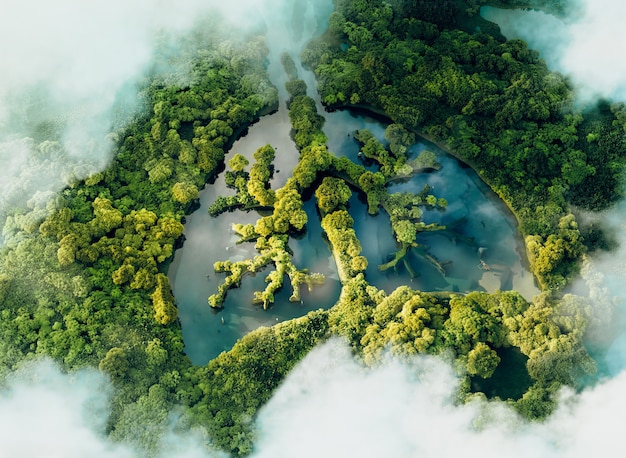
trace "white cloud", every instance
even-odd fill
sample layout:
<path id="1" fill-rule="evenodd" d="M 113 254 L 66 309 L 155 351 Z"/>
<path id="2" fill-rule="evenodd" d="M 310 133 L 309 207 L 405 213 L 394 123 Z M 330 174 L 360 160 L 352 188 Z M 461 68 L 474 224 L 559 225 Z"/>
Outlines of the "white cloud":
<path id="1" fill-rule="evenodd" d="M 120 446 L 107 442 L 102 434 L 107 412 L 108 401 L 106 379 L 94 371 L 83 371 L 68 375 L 61 374 L 55 365 L 48 361 L 31 363 L 10 377 L 8 388 L 0 392 L 0 440 L 3 457 L 25 457 L 68 458 L 72 457 L 117 458 L 131 457 L 130 452 Z"/>
<path id="2" fill-rule="evenodd" d="M 454 405 L 453 398 L 457 382 L 449 366 L 436 357 L 419 356 L 408 364 L 389 359 L 382 366 L 372 369 L 364 369 L 353 359 L 347 346 L 337 341 L 331 341 L 313 351 L 297 366 L 274 396 L 261 411 L 258 421 L 260 431 L 254 458 L 359 456 L 364 458 L 387 456 L 408 458 L 455 457 L 461 454 L 466 457 L 557 458 L 572 458 L 602 455 L 620 449 L 620 430 L 626 406 L 626 373 L 581 394 L 564 394 L 560 407 L 545 423 L 531 423 L 523 420 L 502 402 L 476 400 L 466 405 Z"/>
<path id="3" fill-rule="evenodd" d="M 67 374 L 60 371 L 54 363 L 45 358 L 23 364 L 17 371 L 10 374 L 6 384 L 0 392 L 0 455 L 9 458 L 136 458 L 144 456 L 145 452 L 127 444 L 113 442 L 106 434 L 106 424 L 110 411 L 110 395 L 113 389 L 106 377 L 95 369 L 85 369 Z M 162 425 L 161 454 L 157 457 L 180 458 L 207 458 L 226 457 L 224 453 L 216 452 L 208 446 L 206 436 L 197 431 L 179 431 L 173 420 L 168 424 Z"/>
<path id="4" fill-rule="evenodd" d="M 73 0 L 61 0 L 53 2 L 8 0 L 3 3 L 3 13 L 0 17 L 0 122 L 0 160 L 5 165 L 0 172 L 2 187 L 0 210 L 17 203 L 21 204 L 37 191 L 57 190 L 65 184 L 65 179 L 74 172 L 79 178 L 102 169 L 109 161 L 112 144 L 105 139 L 114 121 L 114 104 L 121 101 L 127 111 L 132 111 L 136 104 L 134 93 L 127 90 L 144 72 L 153 55 L 155 33 L 162 27 L 173 30 L 184 26 L 179 18 L 184 16 L 188 25 L 194 16 L 174 14 L 174 8 L 165 8 L 146 0 L 127 2 L 116 0 L 105 2 L 81 2 Z M 37 143 L 45 140 L 58 140 L 67 155 L 61 159 L 40 154 Z M 43 123 L 59 131 L 41 133 Z M 40 133 L 35 143 L 29 139 L 39 127 Z"/>
<path id="5" fill-rule="evenodd" d="M 574 81 L 583 88 L 589 91 L 583 95 L 590 96 L 602 96 L 626 100 L 626 60 L 621 57 L 626 43 L 626 31 L 623 26 L 623 19 L 626 15 L 626 3 L 616 0 L 586 0 L 583 15 L 569 27 L 569 42 L 565 50 L 561 61 L 561 65 L 565 72 L 571 74 Z"/>

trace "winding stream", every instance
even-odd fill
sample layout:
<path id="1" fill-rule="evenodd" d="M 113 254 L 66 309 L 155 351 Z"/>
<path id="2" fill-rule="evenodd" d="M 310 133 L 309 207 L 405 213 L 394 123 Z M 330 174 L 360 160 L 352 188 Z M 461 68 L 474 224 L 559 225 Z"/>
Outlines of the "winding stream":
<path id="1" fill-rule="evenodd" d="M 403 284 L 425 291 L 490 291 L 515 289 L 529 299 L 538 292 L 533 283 L 533 277 L 524 267 L 517 249 L 523 246 L 517 236 L 513 217 L 503 209 L 498 199 L 478 178 L 474 172 L 432 144 L 421 141 L 410 147 L 410 154 L 415 155 L 426 148 L 436 153 L 442 167 L 440 171 L 416 176 L 404 183 L 392 185 L 390 190 L 419 192 L 427 182 L 436 196 L 447 198 L 449 205 L 446 211 L 425 211 L 423 221 L 449 224 L 453 221 L 463 221 L 453 228 L 465 236 L 474 238 L 475 246 L 442 234 L 421 235 L 417 242 L 429 246 L 429 252 L 446 265 L 446 275 L 442 276 L 431 264 L 412 254 L 409 262 L 419 275 L 413 279 L 404 267 L 380 273 L 378 267 L 396 250 L 388 216 L 383 212 L 376 216 L 367 215 L 366 206 L 355 193 L 350 201 L 350 211 L 355 221 L 355 229 L 369 263 L 366 275 L 370 283 L 388 292 Z M 223 351 L 230 349 L 237 339 L 254 329 L 301 316 L 312 310 L 331 307 L 338 300 L 340 288 L 333 259 L 323 237 L 313 198 L 304 203 L 309 219 L 305 234 L 299 239 L 291 238 L 289 244 L 294 253 L 295 265 L 326 275 L 326 283 L 309 293 L 304 287 L 301 303 L 289 303 L 291 292 L 288 282 L 276 296 L 274 305 L 267 311 L 251 303 L 253 292 L 264 289 L 266 272 L 244 278 L 240 288 L 230 290 L 222 310 L 217 313 L 208 306 L 207 297 L 215 292 L 224 274 L 214 274 L 213 263 L 219 260 L 238 260 L 255 256 L 253 243 L 236 245 L 237 236 L 231 230 L 232 223 L 254 223 L 259 216 L 255 211 L 226 213 L 214 218 L 208 215 L 207 208 L 220 195 L 233 194 L 224 184 L 223 173 L 200 193 L 200 208 L 186 219 L 184 246 L 176 252 L 168 274 L 178 306 L 186 352 L 194 364 L 203 365 Z M 276 149 L 275 174 L 271 182 L 273 190 L 283 185 L 298 161 L 298 152 L 289 137 L 290 125 L 285 104 L 286 92 L 280 89 L 280 109 L 250 126 L 245 135 L 236 141 L 226 157 L 239 153 L 251 160 L 255 149 L 269 143 Z M 367 128 L 382 140 L 386 124 L 371 117 L 347 111 L 323 113 L 326 119 L 325 127 L 330 151 L 358 162 L 358 146 L 352 137 L 353 130 Z M 276 87 L 283 88 L 285 79 L 275 65 L 281 54 L 270 46 L 270 74 Z M 310 16 L 301 19 L 309 25 L 302 30 L 310 32 L 319 20 L 314 11 L 306 10 Z M 305 72 L 297 61 L 300 76 L 306 80 L 311 92 L 313 78 L 311 72 Z M 481 269 L 481 259 L 489 266 L 490 270 Z M 300 54 L 290 50 L 295 60 Z M 279 40 L 285 34 L 274 32 Z M 305 46 L 301 39 L 298 46 Z"/>

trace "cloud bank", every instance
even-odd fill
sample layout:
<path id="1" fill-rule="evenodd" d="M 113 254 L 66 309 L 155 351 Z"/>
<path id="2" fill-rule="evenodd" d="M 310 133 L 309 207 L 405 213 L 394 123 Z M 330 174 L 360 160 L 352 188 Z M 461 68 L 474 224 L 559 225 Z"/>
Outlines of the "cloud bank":
<path id="1" fill-rule="evenodd" d="M 107 442 L 102 435 L 106 418 L 108 402 L 106 379 L 94 371 L 81 371 L 70 376 L 61 374 L 55 365 L 48 361 L 31 363 L 11 375 L 7 387 L 0 394 L 0 442 L 2 446 L 2 455 L 9 457 L 29 457 L 66 458 L 70 457 L 121 458 L 131 457 L 130 451 L 119 446 Z"/>
<path id="2" fill-rule="evenodd" d="M 626 373 L 578 395 L 564 392 L 559 409 L 544 423 L 530 423 L 520 418 L 502 402 L 488 402 L 479 398 L 469 404 L 454 406 L 454 391 L 458 383 L 449 366 L 438 358 L 421 356 L 406 364 L 390 359 L 380 367 L 370 370 L 362 368 L 352 357 L 347 346 L 338 341 L 331 341 L 314 350 L 295 368 L 275 395 L 261 411 L 258 422 L 260 429 L 255 458 L 342 456 L 376 457 L 387 456 L 411 458 L 464 456 L 468 457 L 555 458 L 571 458 L 606 455 L 621 448 L 620 432 L 626 404 Z"/>
<path id="3" fill-rule="evenodd" d="M 82 370 L 68 374 L 62 373 L 53 362 L 45 359 L 26 363 L 8 377 L 6 384 L 0 392 L 0 448 L 2 457 L 25 458 L 139 458 L 145 456 L 145 451 L 138 450 L 127 444 L 114 443 L 106 436 L 105 429 L 110 407 L 109 398 L 112 388 L 108 380 L 97 370 Z M 215 452 L 206 445 L 206 439 L 194 431 L 176 432 L 173 421 L 168 425 L 164 425 L 164 434 L 161 439 L 162 451 L 159 457 L 178 458 L 207 458 L 226 457 L 224 453 Z"/>

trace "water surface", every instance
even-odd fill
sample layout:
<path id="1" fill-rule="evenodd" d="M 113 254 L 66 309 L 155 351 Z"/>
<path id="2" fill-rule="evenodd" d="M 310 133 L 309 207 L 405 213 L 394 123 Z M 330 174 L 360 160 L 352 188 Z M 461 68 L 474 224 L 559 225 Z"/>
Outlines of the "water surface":
<path id="1" fill-rule="evenodd" d="M 503 210 L 496 196 L 476 177 L 475 173 L 434 145 L 421 141 L 408 150 L 413 157 L 426 148 L 435 152 L 442 167 L 440 171 L 418 175 L 405 182 L 389 186 L 392 192 L 420 192 L 427 182 L 434 194 L 450 201 L 447 210 L 424 211 L 424 221 L 447 225 L 457 222 L 452 231 L 419 236 L 417 241 L 445 266 L 445 276 L 421 256 L 410 254 L 408 259 L 418 276 L 413 278 L 403 266 L 383 272 L 377 266 L 386 262 L 396 249 L 388 217 L 384 211 L 375 216 L 369 215 L 362 197 L 354 193 L 349 203 L 351 214 L 355 221 L 355 229 L 369 263 L 366 275 L 369 282 L 388 292 L 403 284 L 423 291 L 475 291 L 518 290 L 529 299 L 539 291 L 534 286 L 532 276 L 523 266 L 512 215 Z M 223 175 L 201 192 L 199 210 L 188 217 L 185 226 L 186 243 L 177 251 L 169 275 L 177 301 L 187 353 L 195 364 L 203 364 L 221 352 L 230 349 L 236 340 L 257 327 L 270 325 L 305 314 L 309 311 L 333 306 L 341 292 L 334 262 L 323 236 L 313 197 L 304 204 L 310 221 L 302 237 L 289 239 L 296 266 L 325 274 L 327 282 L 310 293 L 303 287 L 301 303 L 290 303 L 291 287 L 287 282 L 269 311 L 251 303 L 254 291 L 265 289 L 264 278 L 270 270 L 244 278 L 240 287 L 229 292 L 222 311 L 217 312 L 208 307 L 207 298 L 214 293 L 226 274 L 214 274 L 213 263 L 219 260 L 240 260 L 252 257 L 256 254 L 253 243 L 236 244 L 238 238 L 231 228 L 233 223 L 254 223 L 260 215 L 256 212 L 230 212 L 214 218 L 208 215 L 207 208 L 220 195 L 234 192 L 225 187 Z M 235 142 L 226 159 L 239 152 L 252 160 L 252 154 L 260 146 L 271 143 L 276 149 L 275 167 L 277 171 L 271 183 L 274 189 L 285 183 L 296 163 L 298 154 L 289 137 L 290 124 L 282 110 L 251 126 L 244 137 Z M 351 135 L 355 129 L 367 128 L 382 139 L 386 126 L 382 122 L 361 114 L 344 111 L 326 114 L 330 150 L 358 161 L 358 146 Z M 473 239 L 471 243 L 464 242 L 465 237 Z"/>

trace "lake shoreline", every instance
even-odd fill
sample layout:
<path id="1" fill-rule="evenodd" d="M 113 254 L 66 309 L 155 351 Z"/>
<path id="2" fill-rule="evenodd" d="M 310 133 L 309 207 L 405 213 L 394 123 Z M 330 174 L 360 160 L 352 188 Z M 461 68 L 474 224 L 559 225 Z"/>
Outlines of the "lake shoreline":
<path id="1" fill-rule="evenodd" d="M 461 164 L 471 168 L 475 176 L 479 180 L 474 182 L 490 195 L 490 201 L 505 214 L 511 217 L 516 236 L 516 250 L 520 257 L 522 262 L 522 266 L 532 274 L 527 247 L 524 239 L 524 235 L 520 232 L 521 220 L 509 202 L 504 198 L 494 191 L 490 184 L 477 170 L 475 164 L 456 153 L 441 141 L 437 141 L 433 137 L 422 131 L 417 129 L 408 129 L 421 138 L 436 146 L 444 152 L 457 160 Z M 327 112 L 340 111 L 344 110 L 368 115 L 378 120 L 389 123 L 394 123 L 393 119 L 387 115 L 385 111 L 366 104 L 342 104 L 331 108 L 325 107 Z M 537 283 L 536 276 L 533 275 L 535 286 Z"/>

